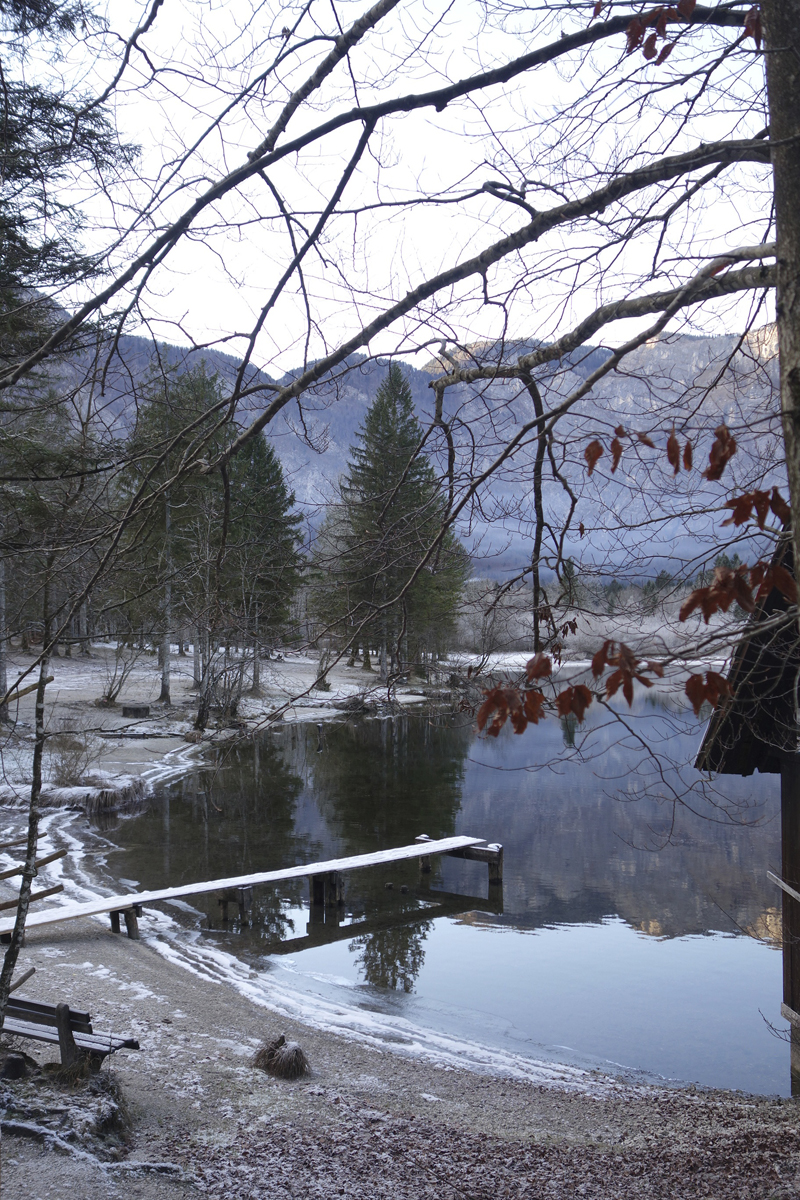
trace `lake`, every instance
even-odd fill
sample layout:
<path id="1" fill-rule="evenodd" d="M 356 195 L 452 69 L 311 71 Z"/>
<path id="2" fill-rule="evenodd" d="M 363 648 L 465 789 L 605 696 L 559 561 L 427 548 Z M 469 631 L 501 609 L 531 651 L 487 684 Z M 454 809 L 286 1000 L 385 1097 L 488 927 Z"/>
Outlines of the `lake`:
<path id="1" fill-rule="evenodd" d="M 434 873 L 421 881 L 416 862 L 355 872 L 346 877 L 345 907 L 338 913 L 309 911 L 307 880 L 259 890 L 243 923 L 234 905 L 226 926 L 214 896 L 165 909 L 174 920 L 171 954 L 191 956 L 197 970 L 235 973 L 275 1008 L 383 1043 L 397 1041 L 456 1063 L 461 1055 L 505 1062 L 560 1063 L 648 1080 L 661 1079 L 789 1095 L 789 1047 L 768 1026 L 785 1027 L 781 1017 L 780 898 L 765 872 L 780 869 L 778 776 L 724 777 L 710 790 L 689 767 L 703 726 L 667 696 L 644 696 L 621 726 L 602 709 L 591 710 L 585 728 L 550 718 L 518 738 L 506 728 L 497 739 L 477 738 L 465 717 L 419 715 L 285 726 L 219 753 L 212 763 L 161 789 L 148 810 L 103 832 L 110 845 L 102 880 L 153 888 L 276 868 L 407 844 L 422 832 L 434 838 L 464 833 L 504 844 L 504 887 L 489 889 L 485 865 L 447 858 L 434 861 Z"/>

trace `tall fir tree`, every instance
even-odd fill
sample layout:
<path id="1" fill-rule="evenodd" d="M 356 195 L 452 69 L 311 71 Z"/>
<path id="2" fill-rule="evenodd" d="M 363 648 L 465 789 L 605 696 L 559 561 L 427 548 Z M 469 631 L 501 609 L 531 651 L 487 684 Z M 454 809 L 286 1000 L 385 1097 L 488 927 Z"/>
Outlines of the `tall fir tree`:
<path id="1" fill-rule="evenodd" d="M 421 666 L 427 656 L 442 650 L 454 627 L 458 603 L 469 569 L 468 554 L 449 530 L 432 558 L 405 590 L 440 527 L 446 509 L 443 492 L 433 466 L 421 450 L 423 434 L 414 410 L 411 389 L 398 364 L 392 364 L 366 415 L 340 486 L 340 503 L 329 514 L 319 536 L 315 562 L 317 572 L 316 615 L 352 642 L 355 631 L 366 623 L 360 638 L 367 656 L 370 643 L 379 648 L 382 677 L 413 662 Z"/>

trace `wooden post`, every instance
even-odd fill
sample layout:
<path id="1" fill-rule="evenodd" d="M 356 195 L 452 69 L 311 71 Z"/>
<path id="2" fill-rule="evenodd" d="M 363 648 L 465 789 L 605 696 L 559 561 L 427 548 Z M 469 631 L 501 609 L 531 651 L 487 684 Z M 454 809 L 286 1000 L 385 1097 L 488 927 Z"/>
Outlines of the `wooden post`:
<path id="1" fill-rule="evenodd" d="M 426 875 L 431 873 L 432 868 L 431 861 L 431 857 L 426 855 L 419 858 L 419 867 L 420 875 Z M 433 840 L 427 835 L 423 834 L 415 838 L 415 842 L 420 843 Z"/>
<path id="2" fill-rule="evenodd" d="M 112 911 L 110 914 L 111 929 L 113 933 L 120 934 L 120 911 Z"/>
<path id="3" fill-rule="evenodd" d="M 782 759 L 781 791 L 782 880 L 794 889 L 800 891 L 800 755 L 785 754 Z M 784 1005 L 795 1014 L 800 1014 L 800 901 L 782 891 L 783 991 Z M 800 1095 L 800 1029 L 796 1020 L 791 1020 L 791 1092 L 794 1097 Z"/>
<path id="4" fill-rule="evenodd" d="M 141 915 L 141 906 L 135 906 L 123 911 L 127 935 L 131 940 L 139 940 L 138 916 Z"/>
<path id="5" fill-rule="evenodd" d="M 81 1053 L 75 1043 L 71 1026 L 70 1009 L 68 1004 L 63 1002 L 56 1005 L 56 1025 L 58 1033 L 61 1062 L 62 1066 L 69 1066 L 80 1059 Z"/>
<path id="6" fill-rule="evenodd" d="M 244 887 L 237 890 L 236 896 L 238 904 L 240 920 L 243 925 L 247 918 L 247 911 L 252 909 L 252 901 L 253 891 L 252 887 Z"/>
<path id="7" fill-rule="evenodd" d="M 222 919 L 223 923 L 228 923 L 228 912 L 229 896 L 227 892 L 222 892 L 218 898 L 218 903 L 222 911 Z"/>
<path id="8" fill-rule="evenodd" d="M 487 847 L 487 849 L 496 851 L 496 856 L 488 861 L 488 881 L 490 885 L 502 885 L 503 879 L 503 869 L 504 855 L 503 846 L 499 844 L 492 844 Z"/>
<path id="9" fill-rule="evenodd" d="M 335 908 L 344 904 L 344 892 L 342 875 L 336 871 L 330 871 L 324 877 L 324 904 L 326 908 Z"/>
<path id="10" fill-rule="evenodd" d="M 310 901 L 312 907 L 320 907 L 324 905 L 325 901 L 325 874 L 313 875 L 309 877 Z"/>

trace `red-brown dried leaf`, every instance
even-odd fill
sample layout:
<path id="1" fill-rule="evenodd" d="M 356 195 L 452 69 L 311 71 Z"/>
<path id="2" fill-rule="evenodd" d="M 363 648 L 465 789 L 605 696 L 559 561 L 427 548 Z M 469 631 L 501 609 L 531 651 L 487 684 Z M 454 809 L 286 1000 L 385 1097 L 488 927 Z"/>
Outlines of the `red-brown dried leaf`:
<path id="1" fill-rule="evenodd" d="M 494 718 L 486 730 L 489 736 L 497 737 L 510 714 L 521 712 L 522 704 L 519 692 L 512 688 L 497 687 L 483 692 L 485 699 L 477 714 L 476 721 L 479 731 L 483 731 L 490 717 Z"/>
<path id="2" fill-rule="evenodd" d="M 667 42 L 662 48 L 656 60 L 656 66 L 660 66 L 670 55 L 675 46 L 675 42 Z"/>
<path id="3" fill-rule="evenodd" d="M 762 27 L 760 7 L 754 6 L 747 13 L 744 24 L 745 36 L 751 36 L 756 43 L 757 49 L 761 49 L 762 35 Z"/>
<path id="4" fill-rule="evenodd" d="M 662 8 L 657 12 L 656 19 L 656 28 L 658 35 L 662 38 L 666 37 L 667 14 L 666 9 Z"/>
<path id="5" fill-rule="evenodd" d="M 592 658 L 591 665 L 593 675 L 596 679 L 602 674 L 609 662 L 609 652 L 613 650 L 613 640 L 606 640 L 601 647 Z"/>
<path id="6" fill-rule="evenodd" d="M 690 676 L 685 685 L 685 692 L 692 705 L 696 716 L 699 716 L 703 702 L 708 701 L 713 707 L 717 706 L 720 696 L 731 694 L 730 684 L 723 676 L 713 671 L 706 671 L 705 682 L 701 673 Z"/>
<path id="7" fill-rule="evenodd" d="M 706 699 L 711 703 L 712 707 L 716 707 L 721 695 L 728 695 L 732 691 L 726 678 L 712 670 L 706 671 L 706 685 L 705 689 Z"/>
<path id="8" fill-rule="evenodd" d="M 585 528 L 583 522 L 579 522 L 579 537 L 582 539 L 585 533 Z"/>
<path id="9" fill-rule="evenodd" d="M 623 426 L 620 425 L 615 428 L 615 436 L 619 438 L 624 438 L 628 436 Z"/>
<path id="10" fill-rule="evenodd" d="M 752 514 L 753 500 L 752 494 L 747 493 L 725 502 L 725 507 L 732 509 L 732 516 L 722 523 L 723 526 L 732 525 L 738 526 L 746 523 L 750 518 Z"/>
<path id="11" fill-rule="evenodd" d="M 699 716 L 702 705 L 706 697 L 704 680 L 702 674 L 694 674 L 687 679 L 685 686 L 685 693 L 692 705 L 695 715 Z"/>
<path id="12" fill-rule="evenodd" d="M 592 702 L 591 691 L 584 685 L 569 686 L 556 697 L 558 715 L 563 717 L 573 713 L 579 722 L 583 722 L 585 711 Z"/>
<path id="13" fill-rule="evenodd" d="M 693 460 L 693 451 L 691 442 L 688 439 L 684 447 L 683 456 L 683 464 L 686 471 L 692 470 Z"/>
<path id="14" fill-rule="evenodd" d="M 650 448 L 655 449 L 655 443 L 651 439 L 646 433 L 637 432 L 636 436 L 640 442 Z"/>
<path id="15" fill-rule="evenodd" d="M 592 19 L 596 19 L 602 11 L 603 5 L 603 0 L 596 0 L 593 10 Z"/>
<path id="16" fill-rule="evenodd" d="M 526 663 L 526 674 L 529 682 L 538 679 L 552 675 L 552 661 L 548 655 L 539 652 Z"/>
<path id="17" fill-rule="evenodd" d="M 757 595 L 759 597 L 766 595 L 775 587 L 792 603 L 797 603 L 797 586 L 789 571 L 784 567 L 778 564 L 769 566 L 763 573 L 763 579 L 760 584 Z"/>
<path id="18" fill-rule="evenodd" d="M 673 429 L 667 441 L 667 456 L 669 464 L 673 467 L 673 471 L 676 476 L 679 472 L 680 468 L 680 446 L 673 427 Z"/>
<path id="19" fill-rule="evenodd" d="M 782 497 L 777 488 L 773 488 L 772 496 L 770 502 L 770 507 L 774 515 L 781 521 L 784 526 L 791 520 L 791 511 L 790 507 Z"/>
<path id="20" fill-rule="evenodd" d="M 579 723 L 583 722 L 586 709 L 592 704 L 592 696 L 590 690 L 584 685 L 576 685 L 573 689 L 572 710 L 578 719 Z"/>
<path id="21" fill-rule="evenodd" d="M 751 588 L 739 570 L 734 573 L 733 578 L 730 582 L 730 590 L 733 598 L 745 612 L 753 612 L 755 607 L 754 599 Z M 727 611 L 728 606 L 723 607 L 723 611 Z"/>
<path id="22" fill-rule="evenodd" d="M 753 498 L 753 505 L 755 509 L 759 528 L 764 529 L 766 520 L 770 510 L 770 494 L 766 491 L 755 490 L 752 494 Z"/>
<path id="23" fill-rule="evenodd" d="M 626 29 L 626 36 L 627 40 L 626 49 L 626 54 L 630 54 L 641 45 L 644 36 L 645 26 L 638 17 L 634 17 L 629 23 Z"/>
<path id="24" fill-rule="evenodd" d="M 615 437 L 612 441 L 610 446 L 612 458 L 611 474 L 615 473 L 621 458 L 623 449 L 622 444 L 619 439 Z"/>
<path id="25" fill-rule="evenodd" d="M 751 587 L 756 586 L 752 570 L 749 584 L 747 579 L 748 569 L 744 564 L 734 571 L 729 568 L 721 567 L 716 568 L 711 586 L 695 589 L 680 608 L 679 621 L 684 621 L 699 607 L 707 624 L 714 612 L 721 611 L 726 612 L 735 601 L 747 612 L 753 612 L 755 605 Z"/>
<path id="26" fill-rule="evenodd" d="M 526 729 L 528 722 L 524 712 L 524 708 L 511 711 L 510 716 L 511 725 L 515 734 L 522 734 Z"/>
<path id="27" fill-rule="evenodd" d="M 651 60 L 656 57 L 657 51 L 657 47 L 656 45 L 658 36 L 657 32 L 653 32 L 645 39 L 643 46 L 643 54 L 646 60 Z"/>
<path id="28" fill-rule="evenodd" d="M 715 431 L 715 439 L 709 455 L 709 465 L 703 474 L 706 479 L 713 481 L 720 479 L 727 464 L 736 452 L 737 442 L 723 422 Z"/>
<path id="29" fill-rule="evenodd" d="M 537 690 L 532 690 L 525 693 L 524 708 L 524 712 L 526 717 L 531 723 L 538 724 L 539 720 L 544 718 L 546 714 L 544 711 L 545 698 L 542 692 Z"/>
<path id="30" fill-rule="evenodd" d="M 603 447 L 599 440 L 595 439 L 585 448 L 584 457 L 588 466 L 588 475 L 591 476 L 597 462 L 603 453 Z"/>
<path id="31" fill-rule="evenodd" d="M 663 664 L 656 661 L 648 661 L 645 667 L 659 678 L 664 678 L 664 668 Z"/>
<path id="32" fill-rule="evenodd" d="M 704 597 L 710 592 L 710 588 L 705 587 L 693 590 L 687 599 L 682 605 L 679 611 L 679 621 L 684 622 L 697 608 L 702 607 Z"/>
<path id="33" fill-rule="evenodd" d="M 678 0 L 677 9 L 681 16 L 686 18 L 690 18 L 696 6 L 696 0 Z"/>

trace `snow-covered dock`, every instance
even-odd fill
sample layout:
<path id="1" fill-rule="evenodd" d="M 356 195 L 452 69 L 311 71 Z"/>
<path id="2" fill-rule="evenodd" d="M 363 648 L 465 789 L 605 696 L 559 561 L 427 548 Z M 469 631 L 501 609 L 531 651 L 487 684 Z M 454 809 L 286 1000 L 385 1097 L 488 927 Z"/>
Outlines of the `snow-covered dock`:
<path id="1" fill-rule="evenodd" d="M 484 839 L 461 835 L 437 840 L 422 837 L 413 844 L 375 852 L 242 876 L 204 881 L 156 890 L 97 898 L 92 901 L 47 909 L 27 916 L 26 928 L 30 929 L 83 917 L 110 914 L 114 931 L 119 931 L 119 917 L 124 915 L 128 936 L 138 937 L 137 920 L 143 905 L 159 901 L 167 901 L 190 895 L 217 892 L 224 898 L 231 898 L 257 885 L 277 883 L 298 878 L 310 878 L 312 882 L 312 898 L 329 904 L 332 896 L 336 902 L 341 893 L 337 881 L 342 872 L 415 858 L 422 860 L 423 870 L 431 855 L 443 854 L 474 859 L 489 863 L 490 881 L 500 882 L 502 875 L 502 847 L 497 845 L 486 846 Z M 9 934 L 15 924 L 12 917 L 0 921 L 0 936 Z"/>

